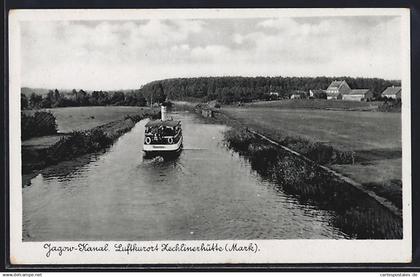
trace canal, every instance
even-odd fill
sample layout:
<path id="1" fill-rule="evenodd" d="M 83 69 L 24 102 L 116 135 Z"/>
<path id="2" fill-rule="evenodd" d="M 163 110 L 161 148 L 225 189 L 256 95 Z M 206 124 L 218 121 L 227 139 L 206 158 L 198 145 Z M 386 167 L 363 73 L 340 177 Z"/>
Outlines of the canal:
<path id="1" fill-rule="evenodd" d="M 223 133 L 228 126 L 207 123 L 195 114 L 186 112 L 171 113 L 174 119 L 183 121 L 184 149 L 177 159 L 166 161 L 160 158 L 143 159 L 142 148 L 145 120 L 139 122 L 132 130 L 121 137 L 107 150 L 46 168 L 30 180 L 23 188 L 23 241 L 120 240 L 200 240 L 247 239 L 336 239 L 349 237 L 331 224 L 334 212 L 319 209 L 309 204 L 302 204 L 294 197 L 285 193 L 275 184 L 262 178 L 251 167 L 248 161 L 225 146 L 223 142 Z"/>

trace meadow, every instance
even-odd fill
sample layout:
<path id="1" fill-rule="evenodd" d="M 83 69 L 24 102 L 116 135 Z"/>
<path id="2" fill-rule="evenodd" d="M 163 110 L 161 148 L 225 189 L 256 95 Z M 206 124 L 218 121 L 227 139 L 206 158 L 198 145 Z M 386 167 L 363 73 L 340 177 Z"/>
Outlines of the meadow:
<path id="1" fill-rule="evenodd" d="M 242 121 L 248 125 L 257 126 L 279 137 L 287 135 L 303 137 L 307 139 L 329 144 L 339 149 L 368 152 L 370 150 L 378 149 L 376 155 L 386 155 L 387 150 L 394 150 L 401 149 L 401 118 L 399 113 L 361 112 L 296 109 L 260 108 L 250 106 L 243 108 L 224 107 L 223 110 L 228 114 Z"/>
<path id="2" fill-rule="evenodd" d="M 267 101 L 258 101 L 250 103 L 244 104 L 246 106 L 256 107 L 277 108 L 304 109 L 315 109 L 338 110 L 350 110 L 369 111 L 376 110 L 382 102 L 378 101 L 371 102 L 357 101 L 331 100 L 317 99 L 283 99 L 285 100 Z"/>
<path id="3" fill-rule="evenodd" d="M 341 151 L 354 153 L 355 158 L 354 162 L 348 163 L 333 162 L 327 166 L 346 176 L 362 184 L 367 188 L 401 206 L 401 154 L 401 113 L 393 113 L 312 109 L 298 109 L 282 108 L 278 106 L 267 107 L 260 105 L 249 105 L 241 107 L 223 107 L 222 112 L 232 118 L 237 120 L 244 126 L 249 127 L 278 141 L 289 141 L 293 138 L 300 138 L 311 143 L 320 143 Z"/>
<path id="4" fill-rule="evenodd" d="M 141 114 L 150 110 L 149 108 L 144 107 L 122 106 L 90 106 L 86 107 L 70 107 L 60 108 L 42 109 L 49 111 L 55 115 L 59 133 L 66 133 L 74 131 L 83 131 L 117 120 L 124 119 L 125 116 L 132 115 Z M 25 110 L 24 112 L 29 114 L 34 113 L 34 110 Z"/>

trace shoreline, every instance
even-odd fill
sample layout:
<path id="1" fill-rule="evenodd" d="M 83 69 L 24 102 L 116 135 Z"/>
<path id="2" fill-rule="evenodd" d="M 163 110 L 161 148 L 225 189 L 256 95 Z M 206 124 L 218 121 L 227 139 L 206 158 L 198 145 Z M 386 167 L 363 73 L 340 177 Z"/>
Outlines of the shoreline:
<path id="1" fill-rule="evenodd" d="M 105 149 L 110 146 L 121 136 L 129 131 L 140 121 L 147 118 L 153 118 L 160 115 L 159 111 L 155 110 L 151 110 L 146 112 L 133 115 L 128 115 L 121 119 L 113 121 L 107 123 L 87 130 L 79 131 L 74 131 L 70 133 L 63 134 L 57 133 L 56 135 L 48 136 L 48 142 L 44 145 L 25 145 L 23 141 L 21 148 L 22 154 L 22 175 L 29 175 L 34 172 L 63 161 L 68 161 L 86 154 L 98 152 Z M 42 136 L 37 139 L 43 139 Z"/>
<path id="2" fill-rule="evenodd" d="M 364 191 L 345 180 L 295 152 L 282 147 L 270 140 L 244 128 L 232 128 L 225 132 L 225 142 L 227 147 L 237 153 L 250 163 L 252 169 L 263 178 L 277 185 L 278 189 L 294 197 L 300 204 L 312 206 L 335 214 L 331 223 L 352 238 L 361 239 L 398 239 L 402 237 L 402 217 Z"/>
<path id="3" fill-rule="evenodd" d="M 244 129 L 264 139 L 268 143 L 279 147 L 293 155 L 317 166 L 321 170 L 333 175 L 337 178 L 361 191 L 376 201 L 396 216 L 401 217 L 402 213 L 401 203 L 394 201 L 390 193 L 378 193 L 375 191 L 368 188 L 361 183 L 346 175 L 330 167 L 329 164 L 323 164 L 316 160 L 312 159 L 292 146 L 282 144 L 281 142 L 265 132 L 263 128 L 255 129 L 255 125 L 251 128 L 239 120 L 229 115 L 221 109 L 213 109 L 213 117 L 207 117 L 203 115 L 200 109 L 196 111 L 199 115 L 209 121 L 224 124 L 239 130 Z M 304 145 L 303 147 L 314 143 L 297 138 L 300 143 Z M 350 155 L 350 159 L 347 159 L 348 164 L 354 163 L 354 156 Z M 331 150 L 335 152 L 335 149 Z M 334 166 L 334 163 L 330 164 Z"/>

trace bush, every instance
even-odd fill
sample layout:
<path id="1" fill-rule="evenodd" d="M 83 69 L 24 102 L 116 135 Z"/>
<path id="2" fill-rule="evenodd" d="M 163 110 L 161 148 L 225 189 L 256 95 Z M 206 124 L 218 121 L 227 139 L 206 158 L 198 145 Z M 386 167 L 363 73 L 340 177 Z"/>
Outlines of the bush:
<path id="1" fill-rule="evenodd" d="M 355 162 L 356 156 L 354 151 L 334 151 L 335 156 L 333 160 L 333 163 L 338 164 L 354 164 Z"/>
<path id="2" fill-rule="evenodd" d="M 63 138 L 51 148 L 48 151 L 48 163 L 55 163 L 62 160 L 67 160 L 84 154 L 89 153 L 95 152 L 104 148 L 112 144 L 112 139 L 107 136 L 102 130 L 98 129 L 94 129 L 90 131 L 76 131 L 72 132 L 69 136 Z"/>
<path id="3" fill-rule="evenodd" d="M 291 137 L 287 137 L 281 141 L 281 144 L 286 146 L 296 151 L 310 159 L 320 164 L 330 164 L 334 163 L 339 164 L 350 164 L 354 163 L 354 153 L 351 151 L 342 151 L 335 149 L 331 146 L 318 142 L 314 143 L 305 139 L 301 138 Z"/>
<path id="4" fill-rule="evenodd" d="M 351 151 L 342 151 L 334 149 L 332 146 L 317 142 L 314 143 L 302 138 L 290 137 L 286 137 L 279 143 L 295 151 L 296 151 L 317 163 L 322 164 L 353 164 L 355 159 L 355 154 Z M 258 154 L 267 148 L 267 144 L 261 138 L 245 129 L 238 129 L 234 128 L 225 132 L 224 138 L 230 148 L 248 155 Z M 270 144 L 269 150 L 273 153 L 277 147 Z"/>
<path id="5" fill-rule="evenodd" d="M 398 100 L 392 99 L 387 99 L 378 107 L 378 111 L 385 112 L 401 112 L 401 101 L 399 98 Z"/>
<path id="6" fill-rule="evenodd" d="M 171 101 L 167 100 L 163 102 L 162 105 L 163 106 L 167 107 L 169 109 L 173 107 L 173 103 Z"/>
<path id="7" fill-rule="evenodd" d="M 226 131 L 224 135 L 224 139 L 227 144 L 230 148 L 232 148 L 237 151 L 241 151 L 244 152 L 248 151 L 249 146 L 252 142 L 256 142 L 260 139 L 245 129 L 238 129 L 234 128 Z"/>
<path id="8" fill-rule="evenodd" d="M 280 151 L 276 146 L 262 142 L 253 142 L 248 147 L 248 153 L 247 155 L 251 163 L 251 167 L 262 175 L 262 176 L 270 178 L 273 174 L 272 170 L 275 170 L 274 164 L 280 159 L 279 154 L 280 156 Z"/>
<path id="9" fill-rule="evenodd" d="M 23 140 L 33 137 L 56 134 L 57 130 L 56 118 L 51 112 L 39 111 L 34 113 L 34 115 L 26 115 L 25 113 L 21 113 L 21 136 Z"/>
<path id="10" fill-rule="evenodd" d="M 103 148 L 108 146 L 112 143 L 112 139 L 107 136 L 106 135 L 103 130 L 97 129 L 93 129 L 88 136 L 89 139 L 88 144 L 91 148 L 92 151 L 96 151 Z"/>

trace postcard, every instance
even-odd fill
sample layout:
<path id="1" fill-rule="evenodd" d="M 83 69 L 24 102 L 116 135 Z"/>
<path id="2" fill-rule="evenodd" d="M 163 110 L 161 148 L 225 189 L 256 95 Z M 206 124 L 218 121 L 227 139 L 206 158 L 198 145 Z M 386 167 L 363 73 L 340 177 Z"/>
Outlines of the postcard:
<path id="1" fill-rule="evenodd" d="M 409 263 L 411 259 L 410 16 L 409 9 L 390 8 L 370 9 L 306 9 L 243 9 L 13 10 L 9 13 L 10 221 L 10 260 L 12 265 L 43 264 L 224 264 L 295 263 Z"/>

